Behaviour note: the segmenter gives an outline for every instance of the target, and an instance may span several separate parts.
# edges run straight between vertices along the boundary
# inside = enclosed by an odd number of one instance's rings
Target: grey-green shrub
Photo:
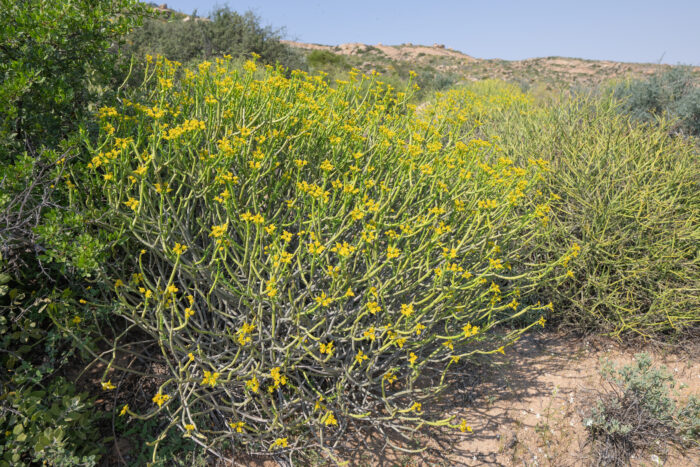
[[[651,451],[664,457],[668,454],[668,447],[673,444],[682,449],[698,442],[698,421],[700,417],[700,407],[696,398],[692,397],[685,405],[679,405],[671,398],[671,391],[675,386],[675,379],[663,368],[655,368],[649,355],[644,353],[635,355],[635,360],[632,364],[618,368],[608,362],[600,369],[604,380],[603,389],[598,392],[594,407],[589,412],[584,424],[592,441],[594,464],[619,466],[628,465],[630,457],[636,453]]]
[[[693,135],[700,135],[700,90],[698,86],[700,82],[698,75],[689,67],[679,66],[655,73],[646,79],[637,79],[629,80],[617,85],[613,90],[613,94],[622,101],[620,109],[630,115],[637,120],[644,122],[653,122],[659,117],[665,114],[676,121],[675,130],[680,130]]]

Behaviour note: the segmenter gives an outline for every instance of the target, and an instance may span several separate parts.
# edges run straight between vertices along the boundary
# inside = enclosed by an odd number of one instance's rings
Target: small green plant
[[[592,446],[593,461],[596,465],[617,466],[627,465],[632,454],[653,450],[653,454],[665,457],[668,453],[668,448],[672,445],[682,448],[698,445],[698,428],[700,424],[700,407],[696,398],[692,398],[683,406],[679,406],[671,397],[670,390],[675,387],[675,380],[663,367],[659,369],[652,366],[652,360],[647,353],[636,354],[634,363],[618,369],[609,363],[602,366],[601,373],[604,379],[603,389],[597,392],[593,408],[584,421]]]
[[[61,378],[57,378],[44,388],[39,384],[23,387],[22,391],[0,392],[0,441],[0,467],[31,465],[42,462],[54,466],[95,466],[104,447],[99,441],[99,433],[95,428],[96,419],[93,413],[93,401],[84,393],[76,393],[74,386]],[[20,385],[24,383],[25,376],[17,375],[15,383]]]

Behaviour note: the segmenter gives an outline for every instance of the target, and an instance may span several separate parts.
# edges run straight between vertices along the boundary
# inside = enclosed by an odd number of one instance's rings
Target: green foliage
[[[629,80],[616,86],[613,90],[613,94],[622,101],[621,109],[636,119],[645,122],[653,122],[659,117],[664,115],[677,120],[675,128],[696,136],[700,136],[700,91],[698,75],[689,67],[674,67],[666,71],[657,72],[646,79]]]
[[[343,56],[324,50],[313,50],[307,57],[307,63],[314,68],[324,68],[330,66],[339,67],[345,69],[349,68]]]
[[[159,58],[142,91],[119,107],[101,109],[103,133],[84,184],[94,187],[91,196],[110,208],[102,220],[123,234],[125,251],[109,265],[115,281],[99,286],[106,298],[119,300],[113,311],[156,342],[165,368],[143,410],[128,409],[129,416],[166,418],[165,430],[175,429],[216,451],[233,438],[238,446],[259,453],[282,450],[323,449],[343,435],[344,427],[368,425],[403,435],[427,424],[466,429],[466,421],[453,424],[452,417],[429,409],[429,404],[459,376],[459,363],[476,355],[500,352],[537,321],[546,305],[519,299],[561,268],[561,259],[541,263],[522,260],[528,244],[548,230],[539,213],[549,201],[537,193],[541,169],[537,163],[518,167],[504,157],[485,164],[497,151],[491,142],[450,137],[465,129],[459,121],[449,123],[416,114],[406,92],[397,92],[361,74],[333,89],[321,78],[294,71],[289,79],[280,69],[259,70],[252,60],[240,70],[223,60],[180,71],[174,63]],[[492,329],[508,323],[508,333],[498,334]],[[529,314],[532,320],[516,323],[515,319]]]
[[[656,125],[637,125],[624,115],[612,99],[581,97],[555,103],[499,108],[499,94],[484,84],[475,84],[453,93],[455,105],[463,107],[471,117],[481,122],[480,133],[489,139],[497,135],[504,153],[517,162],[541,156],[551,168],[544,179],[547,192],[558,198],[552,202],[552,235],[548,241],[534,245],[533,258],[547,253],[559,258],[574,241],[580,246],[580,257],[555,289],[540,290],[541,294],[554,302],[556,311],[552,317],[581,329],[593,329],[618,335],[633,333],[649,336],[665,333],[691,333],[700,323],[700,259],[698,255],[700,203],[700,158],[694,141],[670,135],[671,122],[660,118]]]
[[[73,129],[90,111],[89,105],[101,92],[100,87],[110,82],[114,69],[115,54],[109,50],[137,23],[145,7],[134,0],[102,0],[98,1],[78,0],[0,0],[0,8],[3,13],[0,17],[0,128],[0,160],[6,160],[10,150],[40,147],[43,143],[53,147],[54,142]]]
[[[229,55],[236,57],[248,56],[252,53],[258,54],[263,62],[271,64],[279,63],[288,68],[303,68],[304,64],[300,56],[288,47],[280,42],[281,31],[261,25],[261,20],[250,11],[240,15],[226,7],[220,7],[212,12],[209,18],[199,18],[194,15],[187,21],[179,17],[172,17],[167,20],[161,19],[153,19],[146,21],[142,27],[135,30],[128,38],[129,50],[141,56],[148,54],[158,54],[185,63],[195,60],[202,60]]]
[[[93,413],[93,400],[89,398],[86,393],[76,393],[74,386],[61,378],[55,378],[46,386],[38,385],[18,391],[3,391],[0,395],[3,407],[0,413],[0,429],[2,433],[0,444],[0,466],[34,465],[42,462],[54,466],[94,466],[103,448],[94,425],[96,419]]]
[[[651,358],[646,354],[637,354],[633,364],[617,369],[609,361],[600,369],[606,384],[603,390],[598,392],[594,407],[584,422],[593,443],[593,451],[596,465],[627,465],[631,455],[642,451],[655,450],[662,456],[667,454],[666,450],[671,443],[683,447],[698,441],[698,424],[700,420],[700,407],[694,396],[683,406],[678,406],[671,397],[670,390],[675,387],[675,379],[663,368],[659,369],[653,368]]]

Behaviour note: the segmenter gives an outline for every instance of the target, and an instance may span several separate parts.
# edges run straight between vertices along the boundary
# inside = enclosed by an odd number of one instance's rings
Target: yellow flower
[[[136,211],[138,209],[139,201],[133,198],[134,197],[129,197],[127,201],[123,203],[125,204],[125,205],[134,211]]]
[[[180,290],[174,285],[172,284],[168,286],[166,290],[167,293],[176,293]]]
[[[173,252],[178,256],[183,254],[188,248],[188,247],[177,242],[173,248]]]
[[[370,313],[375,314],[379,311],[381,311],[381,308],[376,301],[372,301],[367,303],[367,307],[370,312]]]
[[[337,426],[338,423],[332,411],[327,411],[325,415],[322,417],[321,421],[327,426]]]
[[[364,215],[365,215],[363,211],[356,207],[350,212],[350,216],[355,220],[359,220],[363,219]]]
[[[188,361],[190,362],[194,361],[195,358],[192,352],[191,352],[189,353],[188,354]]]
[[[124,282],[120,279],[117,279],[115,282],[114,286],[115,288],[124,286]]]
[[[467,424],[466,420],[462,420],[459,426],[460,431],[463,432],[472,432],[472,430],[471,426],[467,425]]]
[[[471,323],[466,323],[468,324],[463,327],[463,330],[465,338],[468,338],[477,334],[479,330],[479,328],[480,327],[471,325]]]
[[[277,448],[284,448],[288,447],[288,440],[285,436],[285,438],[278,438],[271,444],[270,448],[271,450]]]
[[[129,407],[128,404],[125,404],[121,410],[119,414],[119,416],[121,416],[125,415],[128,411]]]
[[[277,227],[273,224],[271,224],[266,227],[265,226],[265,231],[269,234],[271,235],[274,231],[276,228]]]
[[[155,185],[155,189],[157,193],[161,194],[165,192],[166,193],[173,191],[171,190],[173,189],[169,187],[160,183],[156,183]]]
[[[321,354],[325,354],[330,355],[332,354],[334,350],[333,345],[334,345],[333,341],[331,341],[326,344],[322,343],[320,343],[320,347],[319,351]]]
[[[417,359],[417,357],[414,352],[410,352],[408,360],[412,366],[414,365]]]
[[[334,167],[331,162],[327,159],[326,158],[320,166],[321,169],[325,171],[331,171],[335,168]]]
[[[289,231],[284,230],[282,236],[281,234],[281,239],[286,242],[290,242],[292,239],[292,233],[288,232]]]
[[[346,242],[340,243],[336,242],[335,246],[330,251],[335,252],[340,256],[345,257],[349,257],[357,248],[351,245]]]
[[[243,67],[247,72],[252,73],[256,71],[257,67],[254,61],[250,60],[249,60],[244,63]],[[242,129],[241,129],[241,135],[242,133]]]
[[[308,244],[308,249],[311,254],[318,254],[322,253],[325,249],[325,248],[321,243],[316,240],[313,241]]]
[[[407,305],[402,303],[401,308],[401,314],[407,317],[409,317],[413,314],[414,310],[413,305],[411,304]]]
[[[359,350],[355,357],[355,361],[359,364],[361,364],[363,361],[368,359],[368,355],[364,354],[362,350]]]
[[[415,411],[416,413],[420,413],[422,410],[422,404],[418,402],[414,402],[410,409],[408,410]]]
[[[537,323],[541,325],[543,327],[545,327],[546,320],[545,319],[543,316],[541,316]]]
[[[348,288],[348,289],[345,294],[345,297],[354,297],[355,295],[351,288]]]
[[[243,423],[245,422],[232,422],[228,424],[231,428],[236,430],[236,432],[241,433],[244,431],[245,424]]]
[[[504,347],[502,346],[498,348],[497,351],[498,352],[502,354],[505,354]]]
[[[158,405],[160,407],[170,399],[170,396],[166,394],[161,394],[159,391],[152,399],[152,401]]]
[[[389,246],[387,249],[387,259],[391,259],[399,256],[400,252],[401,251],[397,248],[392,246]]]
[[[72,320],[72,323],[76,325],[81,324],[79,323],[83,320],[78,316],[75,316]]]
[[[195,428],[195,426],[191,424],[185,424],[184,427],[188,433],[194,430]]]
[[[204,371],[204,375],[203,379],[201,383],[203,385],[209,385],[212,387],[216,386],[217,382],[217,380],[220,375],[217,371],[213,373],[209,371]]]
[[[256,376],[253,376],[252,378],[246,381],[246,388],[250,390],[256,394],[259,390],[259,381],[258,381]]]
[[[211,237],[219,238],[223,236],[226,232],[228,228],[228,222],[225,223],[220,225],[216,225],[212,226],[212,230],[210,234],[208,235]]]
[[[332,300],[332,299],[325,294],[325,292],[322,292],[320,296],[314,298],[314,299],[320,306],[327,307],[331,304]]]
[[[111,390],[116,388],[116,386],[110,382],[112,381],[110,380],[106,381],[108,382],[102,382],[101,385],[104,390]]]

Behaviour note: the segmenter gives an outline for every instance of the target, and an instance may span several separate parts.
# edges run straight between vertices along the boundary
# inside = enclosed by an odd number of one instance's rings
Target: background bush
[[[672,123],[660,117],[656,125],[637,125],[630,117],[620,113],[614,99],[581,97],[555,105],[536,105],[528,96],[512,88],[509,98],[502,85],[485,82],[448,92],[444,112],[454,108],[466,109],[468,118],[480,122],[477,134],[489,139],[497,137],[504,154],[519,163],[535,157],[546,159],[551,170],[545,179],[546,189],[553,197],[551,217],[553,232],[549,240],[536,246],[532,253],[536,257],[545,254],[561,255],[573,241],[581,247],[581,258],[557,287],[539,291],[555,303],[554,317],[577,327],[607,331],[617,335],[635,333],[646,337],[665,332],[688,334],[696,330],[700,321],[700,260],[698,253],[700,202],[700,161],[694,141],[668,135]]]
[[[696,136],[700,135],[700,91],[698,74],[689,67],[678,66],[656,73],[645,79],[639,79],[629,80],[618,85],[613,90],[614,95],[622,101],[621,109],[636,119],[645,122],[652,122],[663,115],[676,120],[675,129]]]
[[[247,56],[251,53],[256,53],[264,63],[274,64],[278,63],[289,68],[304,68],[305,64],[303,58],[290,48],[280,42],[282,31],[261,25],[261,20],[251,12],[240,14],[231,10],[227,7],[221,7],[214,10],[208,18],[200,18],[193,14],[186,22],[183,15],[167,13],[162,17],[147,20],[142,27],[137,29],[128,37],[129,51],[140,56],[158,54],[185,63],[195,60],[208,60],[226,55],[236,57]]]

